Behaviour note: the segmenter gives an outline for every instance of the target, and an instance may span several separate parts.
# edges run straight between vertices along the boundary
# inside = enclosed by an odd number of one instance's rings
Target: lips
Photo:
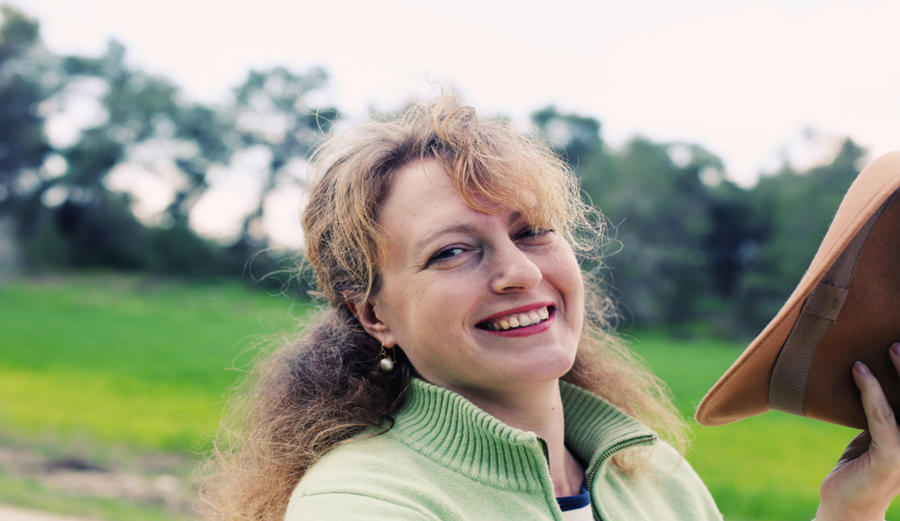
[[[495,316],[476,325],[479,329],[498,331],[513,330],[539,324],[549,319],[551,313],[554,308],[550,304],[530,309],[510,312],[500,316]]]

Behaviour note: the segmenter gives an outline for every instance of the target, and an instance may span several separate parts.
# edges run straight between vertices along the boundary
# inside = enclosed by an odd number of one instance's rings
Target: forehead
[[[439,160],[432,158],[427,158],[409,163],[393,173],[388,195],[384,204],[382,216],[387,217],[399,210],[407,212],[416,210],[429,205],[445,206],[455,199],[461,200],[454,183],[445,167]]]
[[[394,172],[389,192],[381,211],[380,222],[390,246],[406,251],[415,247],[418,242],[445,227],[462,224],[476,225],[480,221],[490,218],[494,215],[506,215],[514,212],[511,208],[497,207],[497,213],[487,214],[474,209],[465,202],[459,193],[454,180],[440,161],[436,159],[428,158],[410,163]]]

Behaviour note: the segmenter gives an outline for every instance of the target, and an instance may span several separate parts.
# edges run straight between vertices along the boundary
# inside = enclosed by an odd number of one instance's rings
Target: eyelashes
[[[552,234],[555,230],[551,229],[533,228],[529,228],[520,233],[518,237],[521,238],[526,238],[541,237],[546,236]]]
[[[440,250],[437,252],[429,259],[429,263],[445,259],[449,259],[467,251],[467,249],[461,246],[451,246]]]
[[[423,269],[428,267],[433,264],[440,264],[451,260],[470,251],[478,249],[474,247],[460,244],[454,244],[442,248],[430,256],[424,265]],[[514,241],[522,241],[527,244],[538,243],[550,236],[555,230],[547,228],[526,228],[515,235]]]

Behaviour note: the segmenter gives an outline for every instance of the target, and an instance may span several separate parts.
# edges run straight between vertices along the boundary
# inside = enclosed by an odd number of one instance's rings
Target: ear
[[[353,302],[348,302],[349,309],[357,318],[368,333],[384,345],[385,348],[393,348],[396,344],[396,340],[391,331],[389,326],[378,317],[377,308],[377,303],[370,300],[358,305]]]

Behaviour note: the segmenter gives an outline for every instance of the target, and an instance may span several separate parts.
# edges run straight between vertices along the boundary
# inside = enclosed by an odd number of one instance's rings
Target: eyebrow
[[[476,229],[474,226],[466,224],[455,224],[443,228],[427,236],[416,243],[416,251],[420,251],[429,243],[438,237],[446,234],[455,233],[466,233],[471,234],[475,233]]]
[[[446,234],[455,233],[461,233],[472,234],[476,233],[477,229],[476,227],[468,224],[455,224],[440,229],[428,235],[415,244],[416,251],[420,251],[428,244],[438,237]],[[521,212],[516,211],[511,214],[509,221],[509,225],[511,225],[522,218]]]

